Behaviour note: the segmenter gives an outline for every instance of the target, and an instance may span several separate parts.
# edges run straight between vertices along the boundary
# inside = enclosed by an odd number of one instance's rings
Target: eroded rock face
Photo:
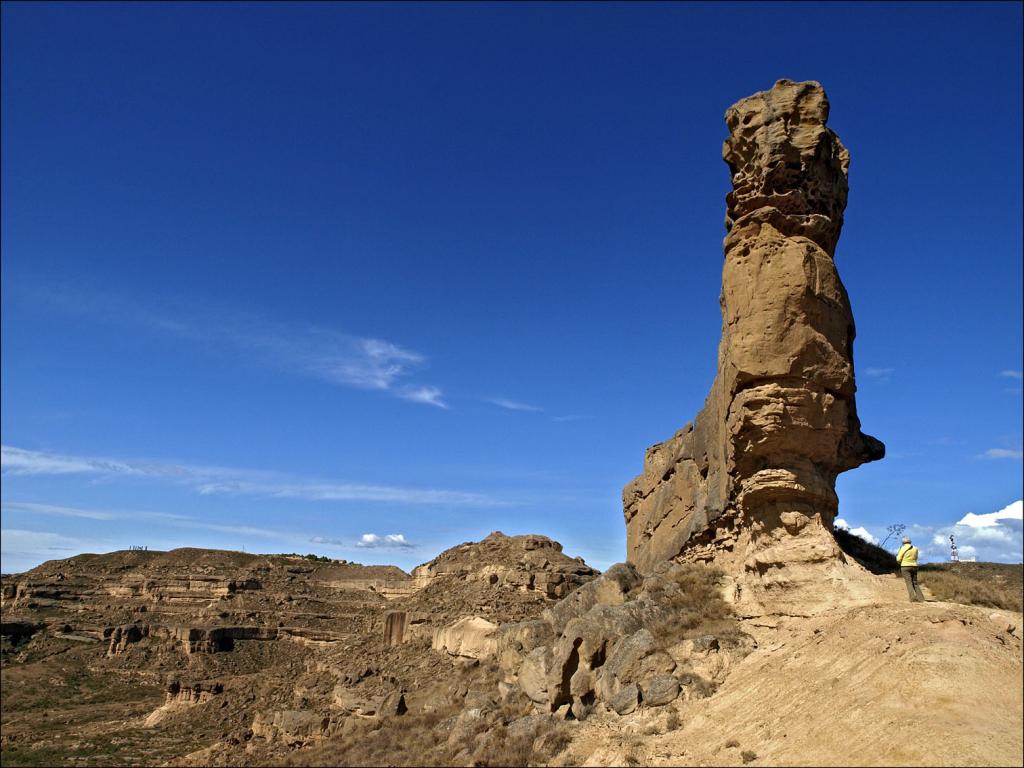
[[[499,626],[477,615],[463,618],[448,626],[435,631],[432,646],[434,650],[446,652],[450,655],[477,659],[494,656],[497,652],[497,641],[495,633]]]
[[[433,560],[414,569],[412,578],[420,588],[454,579],[465,581],[474,581],[528,593],[537,592],[550,599],[560,599],[599,574],[579,557],[573,558],[564,554],[560,543],[542,535],[508,536],[497,530],[479,542],[468,542],[445,551]]]
[[[576,719],[585,719],[593,707],[603,705],[620,714],[627,714],[640,706],[662,706],[682,695],[687,699],[704,696],[724,677],[731,665],[749,652],[748,638],[741,633],[730,633],[728,642],[713,635],[684,641],[682,622],[666,620],[685,615],[699,606],[711,615],[725,606],[709,604],[721,600],[716,572],[695,564],[663,562],[645,579],[631,563],[620,563],[544,612],[542,619],[499,627],[495,633],[498,664],[508,682],[514,682],[528,699],[556,714],[566,706]],[[706,584],[695,590],[692,578],[698,571]]]
[[[721,298],[723,321],[716,378],[702,412],[670,439],[647,450],[643,473],[623,489],[629,560],[645,573],[665,560],[730,560],[750,571],[765,571],[778,562],[843,560],[829,532],[838,507],[834,481],[839,473],[884,456],[883,443],[862,433],[856,411],[853,360],[854,323],[848,297],[833,260],[847,198],[848,152],[826,124],[830,105],[819,83],[779,80],[772,89],[739,101],[725,113],[729,134],[722,154],[731,169],[733,190],[727,197],[725,252]],[[782,545],[786,553],[770,553]]]

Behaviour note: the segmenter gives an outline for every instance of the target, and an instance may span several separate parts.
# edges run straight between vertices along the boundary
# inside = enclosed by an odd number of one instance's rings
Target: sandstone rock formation
[[[420,567],[413,578],[396,567],[318,561],[296,555],[259,555],[216,550],[129,551],[56,560],[0,580],[0,665],[4,678],[3,740],[0,744],[0,760],[7,765],[9,742],[28,754],[38,747],[74,759],[76,744],[89,744],[86,734],[118,732],[117,760],[206,764],[280,764],[288,751],[334,738],[345,738],[362,723],[436,709],[457,712],[479,684],[469,684],[493,666],[498,624],[529,620],[598,573],[581,560],[564,554],[559,543],[542,536],[507,536],[494,532],[482,542],[459,544]],[[54,743],[52,732],[38,727],[47,717],[49,685],[23,685],[20,681],[56,681],[73,673],[82,678],[54,703],[71,723]],[[430,649],[436,634],[441,652]]]
[[[721,300],[723,320],[716,378],[701,412],[670,439],[647,450],[643,473],[626,486],[623,493],[629,558],[644,573],[665,560],[710,560],[761,576],[784,564],[844,562],[830,532],[838,506],[834,483],[839,473],[884,456],[883,443],[862,433],[856,411],[853,359],[854,322],[848,298],[833,261],[847,200],[849,153],[826,124],[830,105],[819,83],[780,80],[769,90],[738,101],[725,114],[730,134],[722,150],[732,175],[732,192],[727,195],[725,254]]]
[[[542,535],[508,536],[496,530],[479,542],[467,542],[445,551],[433,560],[414,569],[411,575],[418,586],[424,587],[436,580],[460,579],[478,581],[491,585],[512,588],[522,592],[537,592],[550,599],[562,598],[581,585],[597,576],[597,572],[579,558],[572,558],[564,554],[560,543]]]
[[[494,634],[499,626],[479,616],[469,616],[461,619],[449,626],[435,631],[432,646],[434,650],[443,651],[451,655],[479,659],[496,655],[497,646]]]
[[[728,615],[714,572],[696,564],[663,562],[644,578],[630,562],[617,564],[549,609],[538,619],[500,626],[495,633],[498,665],[529,699],[554,713],[566,707],[575,719],[585,719],[595,705],[602,704],[621,715],[637,708],[663,706],[681,696],[687,700],[704,697],[723,677],[733,663],[750,652],[749,638],[731,628],[726,639],[711,634],[696,638],[686,637],[689,615],[698,610],[705,619]]]

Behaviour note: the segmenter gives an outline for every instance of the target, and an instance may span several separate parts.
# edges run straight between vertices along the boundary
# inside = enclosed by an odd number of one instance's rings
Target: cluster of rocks
[[[669,440],[647,450],[643,473],[625,487],[623,497],[628,559],[544,612],[544,618],[498,627],[480,618],[460,620],[435,637],[435,648],[457,655],[497,655],[504,670],[531,700],[555,712],[564,708],[581,718],[598,702],[620,713],[673,700],[682,692],[703,691],[691,666],[700,644],[659,640],[649,628],[664,622],[663,612],[672,608],[673,570],[684,563],[713,562],[727,574],[720,586],[744,614],[810,612],[835,596],[820,583],[852,590],[863,571],[844,556],[831,532],[838,505],[834,484],[839,473],[884,456],[884,445],[861,431],[856,411],[852,351],[855,331],[849,301],[833,261],[847,199],[848,152],[826,124],[830,105],[819,83],[779,80],[772,89],[741,100],[725,113],[730,134],[722,153],[731,170],[733,190],[727,197],[725,252],[721,300],[723,319],[716,378],[701,414]],[[703,655],[721,651],[718,640],[699,649]]]
[[[632,564],[620,563],[549,608],[539,617],[528,621],[496,625],[478,617],[463,618],[435,635],[434,649],[455,656],[496,660],[507,682],[514,685],[542,710],[584,719],[600,704],[620,714],[628,714],[641,705],[662,706],[681,696],[693,698],[707,696],[735,660],[750,651],[750,638],[732,631],[727,638],[707,634],[686,638],[676,630],[676,613],[694,596],[686,594],[679,578],[694,566],[666,562],[644,578]],[[704,576],[715,580],[710,570]]]
[[[374,566],[208,550],[128,551],[51,561],[27,573],[2,579],[4,659],[16,663],[62,648],[67,640],[80,641],[66,658],[145,680],[171,673],[174,680],[140,722],[162,732],[200,724],[225,723],[221,743],[244,752],[247,761],[274,761],[281,751],[342,736],[361,723],[441,706],[460,711],[471,687],[459,681],[467,656],[436,655],[430,647],[450,623],[472,616],[462,624],[494,626],[537,616],[560,598],[599,574],[579,559],[566,556],[558,543],[542,536],[508,536],[495,532],[482,542],[461,544],[423,565],[413,577],[392,566]],[[492,655],[495,641],[489,637],[483,643]],[[469,642],[457,652],[475,653]]]

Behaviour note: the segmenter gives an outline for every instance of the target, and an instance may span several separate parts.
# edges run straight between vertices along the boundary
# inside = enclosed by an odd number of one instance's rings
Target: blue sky
[[[1021,4],[277,5],[3,4],[2,320],[3,570],[19,570],[54,557],[140,545],[311,552],[409,568],[447,547],[494,531],[545,533],[602,569],[625,556],[620,490],[641,468],[644,448],[669,436],[699,410],[715,373],[727,170],[720,154],[728,105],[783,78],[820,80],[832,100],[831,124],[851,152],[850,201],[836,259],[856,314],[859,410],[865,430],[887,443],[888,457],[839,478],[842,520],[880,539],[891,523],[906,523],[934,559],[949,528],[978,558],[1021,561],[1022,429]]]

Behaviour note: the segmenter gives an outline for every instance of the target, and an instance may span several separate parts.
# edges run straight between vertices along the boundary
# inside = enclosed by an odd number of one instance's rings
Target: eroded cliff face
[[[728,194],[721,303],[723,320],[716,378],[702,412],[670,439],[647,450],[643,472],[623,489],[629,560],[645,573],[666,560],[710,560],[742,570],[764,573],[780,563],[844,561],[829,531],[838,508],[834,482],[839,473],[884,456],[883,443],[862,433],[856,411],[853,359],[854,324],[849,300],[833,260],[847,199],[849,153],[826,124],[830,105],[819,83],[780,80],[770,89],[739,101],[725,113],[730,133],[722,153],[731,170],[733,191]]]

